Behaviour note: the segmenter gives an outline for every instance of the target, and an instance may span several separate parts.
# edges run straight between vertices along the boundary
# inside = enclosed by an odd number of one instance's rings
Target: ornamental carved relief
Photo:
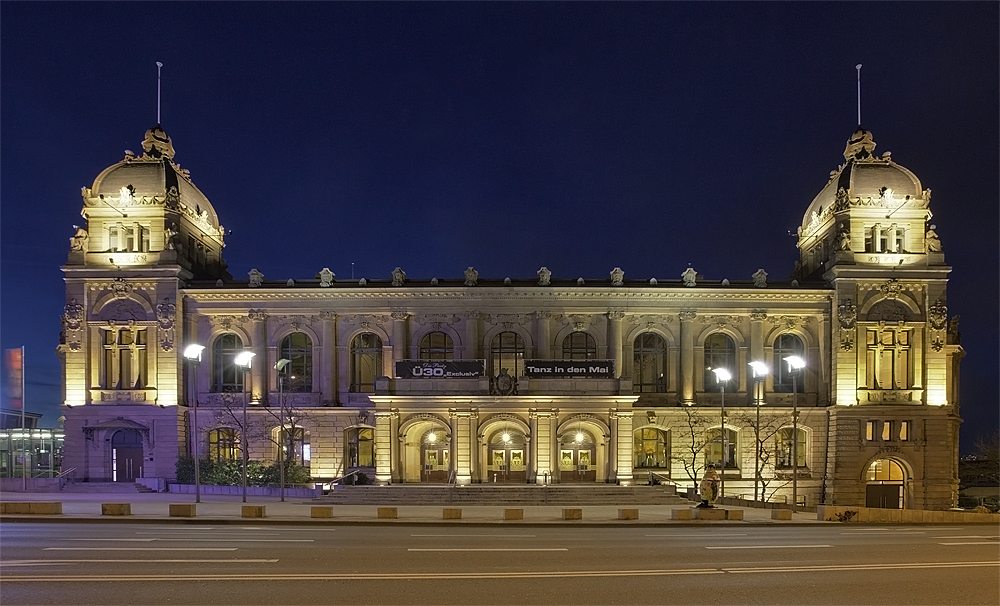
[[[247,318],[243,316],[224,315],[222,316],[211,316],[210,321],[213,327],[220,328],[227,331],[232,329],[234,325],[241,324],[247,321]]]
[[[756,321],[761,321],[767,319],[768,316],[766,310],[762,309],[755,309],[750,312],[749,316],[751,320]]]
[[[798,316],[786,316],[773,316],[768,319],[771,324],[784,326],[786,329],[790,330],[800,326],[808,322],[811,318],[805,318]]]
[[[697,280],[697,272],[690,267],[688,267],[681,275],[683,285],[686,287],[692,287],[696,286]]]
[[[624,281],[624,272],[619,267],[615,267],[610,273],[610,279],[613,286],[622,286]]]
[[[368,329],[377,324],[380,325],[384,324],[388,320],[387,316],[370,314],[353,314],[355,315],[345,316],[345,320],[348,324],[360,326],[361,328]]]
[[[551,272],[548,268],[543,266],[539,269],[537,273],[538,281],[539,286],[551,286]]]
[[[72,298],[69,303],[65,305],[63,318],[66,329],[74,331],[78,330],[82,327],[83,319],[83,306],[77,302],[76,298]]]
[[[268,315],[264,309],[250,309],[247,313],[247,318],[252,321],[257,322],[262,322],[268,319]]]
[[[326,288],[331,287],[336,278],[335,274],[328,268],[324,267],[318,274],[320,282],[320,287]]]
[[[739,323],[741,319],[740,316],[732,315],[715,315],[711,316],[702,316],[700,319],[701,322],[707,324],[714,324],[719,328],[725,327]]]
[[[478,272],[472,267],[468,267],[464,274],[464,286],[476,286],[478,282],[479,276]]]
[[[867,315],[867,321],[872,322],[904,322],[909,321],[909,309],[903,304],[893,299],[886,299],[875,304],[869,311]]]
[[[897,278],[891,278],[877,288],[881,292],[884,297],[888,299],[896,299],[902,291],[902,287]]]
[[[695,319],[697,315],[697,312],[693,310],[681,310],[678,315],[681,321],[690,321]]]
[[[133,290],[133,286],[127,282],[124,278],[114,278],[110,284],[110,289],[115,297],[116,298],[127,298]]]
[[[841,350],[845,352],[849,352],[853,351],[854,347],[854,341],[853,336],[848,333],[843,336],[840,343]]]
[[[174,327],[175,305],[170,302],[169,298],[164,298],[163,302],[158,304],[156,307],[157,324],[159,329],[159,337],[158,341],[160,346],[163,351],[170,351],[173,349],[174,335]]]
[[[396,267],[392,272],[391,277],[391,285],[397,287],[402,286],[406,283],[407,279],[407,275],[405,273],[400,267]]]
[[[928,321],[931,327],[935,330],[941,330],[945,328],[947,321],[947,307],[940,298],[928,309]]]
[[[848,299],[843,299],[841,303],[838,307],[838,319],[841,329],[848,330],[854,328],[857,318],[857,309],[852,300]]]
[[[522,325],[528,322],[530,318],[525,314],[495,314],[491,315],[486,315],[484,320],[494,325],[501,326],[506,329],[510,329],[517,325]]]
[[[248,273],[248,283],[249,287],[254,288],[262,286],[264,279],[264,274],[255,268]]]
[[[335,312],[325,311],[321,311],[318,316],[319,319],[325,321],[336,321],[338,316]]]
[[[608,319],[615,320],[619,321],[625,319],[625,312],[621,310],[608,310]]]
[[[415,316],[415,322],[422,325],[430,324],[439,327],[446,324],[451,325],[459,321],[459,317],[453,314],[425,314],[420,316]]]

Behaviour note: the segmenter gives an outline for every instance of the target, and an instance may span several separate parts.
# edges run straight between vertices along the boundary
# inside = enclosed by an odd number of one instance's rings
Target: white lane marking
[[[941,542],[940,545],[950,546],[965,545],[989,545],[994,547],[998,547],[998,543],[994,542]]]
[[[1000,538],[998,535],[962,535],[960,536],[949,536],[933,537],[936,539],[983,539],[994,538],[992,539]]]
[[[296,543],[315,542],[315,539],[275,539],[263,538],[259,539],[251,538],[237,538],[218,537],[214,538],[158,538],[149,540],[160,542],[212,542],[216,543],[221,542],[292,542]]]
[[[151,542],[158,539],[153,538],[67,538],[63,539],[56,539],[63,541],[94,541],[117,542]]]
[[[568,548],[410,548],[406,551],[413,552],[545,552],[568,551]]]
[[[946,568],[989,567],[1000,566],[1000,561],[971,561],[967,562],[919,563],[910,563],[888,564],[884,563],[845,565],[801,566],[790,567],[726,568],[720,569],[726,572],[738,574],[753,573],[770,573],[838,571],[874,570],[897,569],[923,569]]]
[[[136,531],[135,535],[164,535],[168,534],[172,536],[192,535],[203,536],[207,533],[195,531],[178,531],[174,532],[162,531]],[[226,536],[280,536],[279,532],[256,533],[241,532],[237,533],[226,533]]]
[[[239,563],[275,563],[280,560],[276,558],[272,559],[75,559],[69,560],[65,559],[59,560],[13,560],[0,562],[0,566],[39,564],[47,563],[58,564],[91,563],[127,563],[131,564],[152,563],[220,563],[224,564]]]
[[[45,551],[238,551],[237,547],[223,548],[175,547],[79,547],[47,547],[42,549]]]
[[[65,566],[71,564],[59,562],[54,562],[39,561],[35,562],[0,562],[0,568],[5,567],[24,567],[47,566]]]
[[[926,531],[903,531],[891,533],[895,536],[898,535],[909,535],[926,534]],[[863,532],[841,532],[840,535],[866,535],[870,536],[871,533]]]
[[[703,534],[646,534],[645,537],[719,537],[728,537],[747,536],[747,533],[721,533],[717,534],[711,533],[707,533]]]
[[[411,534],[410,537],[475,537],[498,538],[533,538],[537,535],[529,534],[451,534]]]
[[[829,548],[833,547],[832,545],[820,544],[816,544],[814,545],[758,545],[736,546],[705,546],[706,549],[714,550],[737,549],[787,549],[810,548]]]

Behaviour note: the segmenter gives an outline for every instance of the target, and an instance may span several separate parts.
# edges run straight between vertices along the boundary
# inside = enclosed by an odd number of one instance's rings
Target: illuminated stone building
[[[790,278],[776,282],[762,270],[743,280],[706,280],[690,267],[669,280],[628,279],[618,267],[597,278],[561,279],[542,267],[531,279],[486,279],[469,267],[460,278],[416,279],[399,268],[383,279],[343,280],[324,268],[304,268],[304,279],[271,281],[254,269],[246,279],[232,279],[221,256],[224,232],[214,207],[176,162],[170,138],[158,126],[146,133],[142,156],[129,153],[82,191],[86,229],[78,227],[65,268],[66,302],[60,355],[64,361],[65,465],[90,480],[132,481],[136,476],[174,478],[177,458],[194,451],[215,458],[239,457],[244,443],[254,460],[275,460],[279,443],[316,478],[331,479],[360,468],[380,482],[645,483],[653,478],[689,486],[709,463],[723,468],[727,495],[789,499],[794,474],[800,499],[809,505],[821,503],[940,509],[953,505],[957,492],[959,342],[956,321],[947,317],[946,287],[949,270],[930,219],[930,194],[913,174],[886,156],[876,157],[871,134],[860,128],[849,140],[843,163],[807,208],[798,235],[800,258]],[[206,346],[200,365],[186,364],[181,351],[192,342]],[[248,372],[234,364],[235,354],[245,350],[256,354]],[[784,359],[796,354],[807,366],[794,376]],[[712,369],[729,369],[733,379],[719,384]],[[768,374],[756,377],[748,364],[763,361]]]

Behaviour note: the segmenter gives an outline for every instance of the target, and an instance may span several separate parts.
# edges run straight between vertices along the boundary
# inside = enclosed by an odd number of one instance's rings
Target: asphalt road
[[[673,527],[459,527],[439,525],[341,526],[326,528],[283,526],[203,526],[132,524],[49,524],[9,523],[0,525],[0,593],[3,605],[28,604],[615,604],[996,604],[1000,602],[1000,545],[996,526],[890,526],[835,525],[818,527],[689,526]]]

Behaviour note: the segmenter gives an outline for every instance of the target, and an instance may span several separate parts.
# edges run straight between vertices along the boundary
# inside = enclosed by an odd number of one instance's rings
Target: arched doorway
[[[112,453],[112,480],[118,482],[134,482],[136,478],[142,477],[143,452],[142,437],[139,431],[134,429],[123,429],[115,432],[111,439]]]
[[[450,442],[445,430],[434,428],[425,432],[420,441],[420,449],[422,466],[420,482],[445,483],[449,481],[450,465]]]
[[[597,461],[596,442],[592,433],[588,430],[581,427],[570,430],[564,433],[560,440],[559,461],[560,479],[561,483],[595,482],[597,478]]]
[[[869,467],[867,471],[866,500],[866,507],[879,508],[904,509],[904,488],[906,476],[903,467],[893,459],[876,459]]]
[[[509,428],[495,430],[490,436],[488,441],[487,476],[484,481],[500,483],[526,483],[527,441],[524,434],[519,429]]]

